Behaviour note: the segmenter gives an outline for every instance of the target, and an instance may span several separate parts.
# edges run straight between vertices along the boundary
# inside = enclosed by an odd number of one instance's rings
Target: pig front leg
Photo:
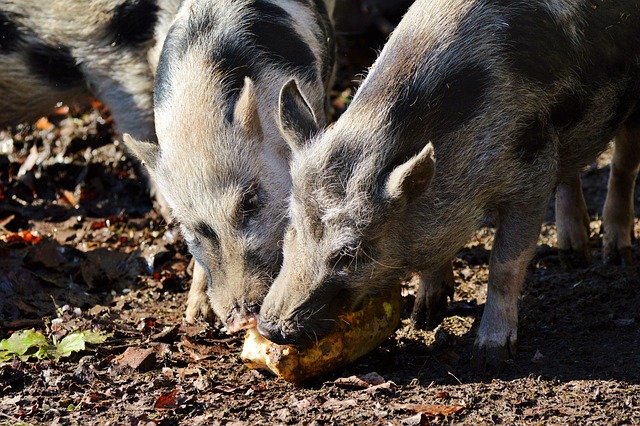
[[[190,324],[194,323],[197,318],[201,318],[209,322],[213,321],[215,316],[211,307],[207,293],[208,280],[207,279],[206,273],[197,261],[194,263],[193,277],[188,296],[185,317],[185,321]]]
[[[454,291],[454,280],[451,262],[449,261],[442,267],[430,273],[418,273],[419,285],[411,317],[414,327],[422,329],[427,329],[431,330],[440,324],[446,315],[448,304],[448,299],[453,299]]]
[[[479,371],[491,374],[498,372],[503,368],[506,361],[515,354],[517,342],[518,309],[517,305],[521,287],[525,277],[527,266],[534,253],[542,221],[544,209],[539,207],[536,212],[531,206],[547,206],[547,198],[537,200],[528,205],[514,205],[498,212],[498,225],[493,249],[491,254],[487,298],[473,352],[473,365]]]
[[[583,194],[579,173],[575,172],[570,178],[558,183],[556,191],[556,219],[558,252],[561,265],[566,268],[574,266],[587,266],[591,261],[591,251],[589,241],[590,220]]]
[[[607,196],[604,208],[603,217],[604,238],[603,243],[603,259],[605,263],[612,263],[620,261],[626,265],[633,263],[632,246],[634,219],[634,208],[633,197],[635,182],[640,166],[640,128],[628,128],[624,127],[616,136],[614,153],[611,165]]]

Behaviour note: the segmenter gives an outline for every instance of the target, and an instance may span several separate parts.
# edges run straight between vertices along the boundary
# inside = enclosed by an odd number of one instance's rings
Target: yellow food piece
[[[329,334],[306,346],[278,345],[262,337],[255,328],[247,331],[241,357],[244,363],[251,368],[270,371],[287,381],[299,385],[310,378],[326,374],[350,363],[374,349],[387,339],[397,328],[400,322],[401,301],[399,287],[391,291],[380,293],[369,298],[362,309],[352,312],[344,313],[338,317],[335,329]]]

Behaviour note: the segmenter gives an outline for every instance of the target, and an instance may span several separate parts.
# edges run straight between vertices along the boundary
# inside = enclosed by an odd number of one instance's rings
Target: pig
[[[334,1],[300,0],[185,0],[171,26],[160,56],[154,91],[155,120],[158,143],[137,140],[126,136],[125,143],[146,165],[160,192],[166,199],[196,262],[186,310],[186,320],[190,322],[200,316],[210,320],[216,315],[231,333],[255,326],[260,304],[281,265],[280,245],[286,223],[286,202],[291,184],[288,164],[290,150],[276,122],[280,89],[286,81],[293,79],[299,83],[305,104],[320,126],[326,122],[327,91],[333,74],[335,55],[333,29],[330,17]]]
[[[100,100],[110,109],[118,132],[126,132],[139,138],[155,140],[153,116],[153,79],[160,51],[170,23],[178,8],[181,0],[98,0],[89,2],[76,0],[62,0],[54,2],[43,2],[32,0],[8,1],[0,3],[0,126],[12,126],[24,121],[31,121],[49,113],[58,102],[84,105],[90,95]],[[155,197],[157,210],[165,219],[169,217],[168,205],[152,185],[149,192]],[[139,168],[143,179],[150,183],[143,170]]]
[[[495,218],[497,228],[491,256],[487,298],[472,354],[472,362],[481,372],[497,372],[515,352],[517,342],[518,298],[528,264],[533,255],[545,211],[558,182],[569,182],[616,136],[611,185],[622,192],[609,195],[605,208],[606,247],[620,251],[629,246],[629,225],[633,218],[630,195],[639,164],[638,147],[640,77],[640,1],[605,2],[534,0],[521,1],[469,0],[416,0],[392,34],[343,116],[320,133],[312,113],[294,84],[288,83],[281,93],[280,124],[292,150],[292,188],[288,210],[290,222],[283,243],[283,266],[261,306],[258,331],[273,342],[295,344],[319,337],[331,329],[339,311],[355,309],[369,294],[395,285],[408,274],[416,274],[422,279],[418,297],[428,309],[443,287],[428,288],[444,281],[452,258],[488,216]]]
[[[0,108],[0,126],[10,126],[48,114],[58,102],[83,103],[90,94],[109,107],[119,131],[129,133],[140,138],[155,139],[153,119],[153,75],[166,31],[181,0],[98,0],[94,1],[62,0],[54,2],[43,2],[32,0],[9,1],[0,4]]]

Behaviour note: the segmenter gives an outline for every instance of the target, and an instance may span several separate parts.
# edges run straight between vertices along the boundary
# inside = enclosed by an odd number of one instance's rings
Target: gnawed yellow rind
[[[334,331],[308,346],[298,347],[287,345],[278,345],[264,338],[254,328],[247,331],[241,357],[244,363],[251,368],[271,371],[285,380],[298,385],[311,378],[326,374],[350,363],[373,350],[390,336],[397,328],[400,322],[401,301],[399,287],[371,297],[363,308],[357,311],[345,313],[339,316]]]

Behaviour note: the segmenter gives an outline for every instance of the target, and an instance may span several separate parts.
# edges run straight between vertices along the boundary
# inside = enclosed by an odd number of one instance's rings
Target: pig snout
[[[243,302],[234,305],[226,319],[226,327],[229,333],[236,333],[246,329],[253,328],[258,324],[258,315],[260,307],[258,304],[250,304]]]
[[[294,345],[307,341],[299,330],[288,328],[290,329],[285,328],[281,322],[274,319],[267,319],[261,316],[258,320],[257,329],[260,334],[267,339],[277,344],[283,345],[287,344]]]
[[[300,345],[316,341],[332,330],[335,323],[335,319],[329,318],[314,318],[308,317],[304,319],[300,317],[295,317],[291,319],[281,319],[273,317],[266,317],[261,315],[258,320],[257,329],[262,336],[277,344]]]
[[[297,345],[316,341],[333,330],[339,313],[351,307],[350,297],[343,291],[337,288],[335,292],[311,292],[305,297],[299,294],[294,296],[291,292],[282,293],[279,298],[277,292],[269,293],[263,302],[258,321],[257,331],[266,338],[277,344],[290,344]]]

